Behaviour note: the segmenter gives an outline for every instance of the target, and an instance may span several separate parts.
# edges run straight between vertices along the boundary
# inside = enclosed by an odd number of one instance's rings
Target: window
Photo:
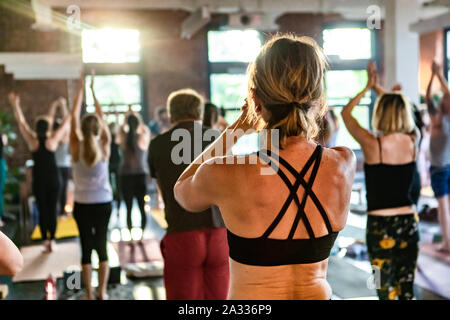
[[[141,99],[141,81],[139,75],[99,75],[95,77],[94,87],[97,99],[102,106],[102,110],[107,116],[107,121],[123,123],[123,113],[128,112],[128,105],[132,105],[132,110],[136,112],[142,112]],[[91,76],[86,76],[85,82],[86,90],[86,96],[87,112],[95,112],[94,102],[90,88]]]
[[[208,54],[209,62],[252,62],[256,57],[259,52],[261,45],[260,33],[255,30],[230,30],[226,31],[208,31]]]
[[[364,59],[371,59],[371,30],[364,28],[336,28],[334,29],[327,29],[323,31],[323,44],[324,53],[329,56],[336,56],[341,60]]]
[[[240,109],[247,95],[248,87],[248,76],[246,72],[249,63],[255,60],[262,46],[263,40],[262,36],[259,31],[253,30],[228,30],[224,31],[214,30],[208,32],[207,36],[208,42],[208,54],[210,74],[210,99],[212,103],[223,109],[226,121],[230,124],[234,122],[241,113]],[[252,134],[241,138],[232,150],[234,154],[247,154],[258,150],[258,138],[257,134]]]
[[[82,30],[82,41],[83,63],[134,63],[140,61],[140,48],[139,31],[130,29],[98,29],[94,30]]]
[[[234,122],[239,114],[240,109],[247,94],[247,89],[248,77],[246,74],[248,63],[254,61],[262,46],[262,38],[260,33],[255,30],[228,30],[224,31],[208,31],[208,55],[210,67],[210,100],[219,107],[224,109],[227,122]]]
[[[88,75],[93,68],[96,72],[95,81],[95,93],[104,113],[106,114],[108,122],[123,122],[124,115],[128,110],[128,105],[132,106],[133,111],[139,112],[145,116],[145,113],[142,107],[141,86],[141,70],[143,70],[140,64],[141,57],[140,46],[140,34],[138,30],[130,29],[94,29],[94,30],[82,30],[82,49],[83,61],[85,64],[85,71]],[[95,110],[93,99],[89,86],[91,81],[90,76],[86,76],[85,80],[86,86],[86,103],[88,112],[94,112]]]
[[[332,107],[338,117],[340,124],[336,142],[337,145],[342,145],[354,149],[360,149],[359,145],[348,132],[340,116],[341,108],[346,105],[350,99],[363,89],[367,82],[367,75],[366,68],[369,61],[374,59],[373,36],[372,31],[368,29],[355,26],[349,26],[345,27],[324,28],[322,35],[324,52],[328,57],[330,61],[330,70],[326,72],[325,80],[328,106]],[[373,97],[371,92],[368,92],[361,100],[359,105],[353,110],[353,114],[360,124],[366,129],[370,129],[370,114]]]
[[[228,123],[234,122],[240,114],[240,106],[242,105],[247,94],[247,90],[248,76],[245,74],[211,74],[210,77],[211,99],[213,103],[220,107],[225,109],[225,118]]]

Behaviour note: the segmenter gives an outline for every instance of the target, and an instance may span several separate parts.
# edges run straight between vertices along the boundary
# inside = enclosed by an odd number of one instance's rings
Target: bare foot
[[[450,248],[443,243],[442,243],[438,245],[436,249],[437,251],[442,253],[449,254],[450,252]]]
[[[103,294],[99,293],[98,296],[97,300],[109,300],[109,295],[105,293]]]
[[[93,292],[86,292],[86,294],[85,299],[88,300],[95,300],[95,296]]]
[[[56,251],[57,248],[55,240],[51,240],[49,245],[49,249],[51,253],[52,252]]]
[[[45,240],[44,243],[44,250],[43,248],[42,253],[50,253],[51,251],[50,245],[50,241],[49,240]]]

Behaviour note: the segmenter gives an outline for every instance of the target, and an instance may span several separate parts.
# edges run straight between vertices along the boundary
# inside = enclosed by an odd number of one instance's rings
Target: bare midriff
[[[326,279],[326,275],[328,263],[328,259],[316,263],[275,266],[254,266],[242,264],[230,259],[231,286],[229,292],[228,299],[233,300],[330,300],[332,292]]]
[[[416,212],[416,208],[414,204],[410,206],[406,206],[394,208],[381,209],[377,210],[368,211],[369,216],[370,215],[379,216],[391,216],[400,215],[411,214]]]

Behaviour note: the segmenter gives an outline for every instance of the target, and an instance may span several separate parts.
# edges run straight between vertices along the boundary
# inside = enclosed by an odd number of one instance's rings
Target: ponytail
[[[97,116],[92,114],[87,114],[82,120],[81,129],[83,134],[83,138],[81,152],[81,157],[85,163],[88,167],[92,167],[100,160],[101,156],[101,151],[97,140],[100,130],[100,124],[99,120]]]
[[[138,136],[137,131],[138,128],[140,124],[140,121],[138,117],[134,114],[130,114],[127,119],[127,122],[129,129],[126,139],[126,148],[130,150],[134,154],[136,151],[136,144]]]

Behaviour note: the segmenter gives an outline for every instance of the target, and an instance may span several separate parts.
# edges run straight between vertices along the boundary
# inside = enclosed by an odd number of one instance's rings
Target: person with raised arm
[[[141,229],[142,231],[140,240],[143,240],[147,219],[145,209],[145,198],[147,194],[147,185],[149,170],[147,161],[147,157],[151,134],[149,128],[143,123],[140,114],[133,112],[130,104],[129,110],[125,116],[125,120],[118,133],[117,140],[122,151],[122,156],[121,163],[119,167],[120,181],[120,188],[127,210],[127,225],[131,235],[132,225],[132,217],[133,199],[136,198],[141,216]]]
[[[86,288],[86,297],[90,300],[94,299],[91,282],[92,269],[91,260],[91,254],[94,249],[97,253],[99,258],[98,283],[98,299],[103,300],[108,299],[107,286],[109,275],[107,248],[107,234],[109,221],[112,209],[111,203],[113,199],[112,191],[109,179],[109,171],[108,166],[110,154],[110,134],[108,126],[104,119],[100,104],[95,104],[95,114],[87,113],[80,119],[81,108],[84,91],[84,78],[81,74],[72,112],[72,124],[70,134],[70,150],[73,162],[73,175],[75,188],[74,199],[74,215],[79,231],[82,255],[81,260],[83,277]]]
[[[442,242],[437,250],[450,254],[450,93],[448,85],[441,71],[441,67],[434,61],[432,64],[432,73],[430,81],[427,88],[426,100],[431,122],[431,130],[429,151],[430,159],[430,171],[431,185],[438,203],[438,215],[442,233]],[[434,78],[438,79],[443,96],[437,107],[432,97],[432,86]]]
[[[55,153],[57,165],[61,178],[61,187],[59,195],[58,204],[58,212],[60,216],[64,217],[69,213],[66,212],[67,194],[68,184],[71,177],[71,156],[69,150],[69,143],[70,129],[71,128],[67,127],[65,132],[64,137],[59,144],[57,149]],[[64,97],[60,97],[57,101],[59,109],[61,113],[63,118],[69,113],[67,106],[67,102]],[[56,117],[56,111],[55,109],[51,116],[53,119],[54,117],[53,128],[54,130],[58,129],[62,122],[62,120]]]
[[[409,97],[405,97],[408,101],[408,105],[411,109],[411,113],[413,117],[416,126],[420,133],[418,140],[418,147],[417,154],[418,152],[417,164],[416,169],[414,173],[412,185],[411,194],[413,201],[416,206],[418,205],[422,186],[421,181],[421,177],[419,171],[419,155],[425,150],[422,150],[422,139],[424,134],[426,134],[425,130],[426,130],[422,115],[419,110],[417,106],[413,103]],[[380,84],[375,62],[371,60],[368,65],[367,70],[368,78],[372,80],[372,88],[377,96],[381,96],[387,92]],[[391,92],[402,93],[402,86],[400,83],[396,83],[391,87]]]
[[[39,223],[40,229],[44,243],[44,252],[52,252],[55,248],[55,236],[57,224],[57,202],[61,183],[56,161],[55,152],[59,144],[63,139],[71,118],[69,114],[66,115],[60,127],[56,130],[52,130],[53,119],[47,115],[39,116],[35,122],[35,130],[32,130],[29,126],[22,111],[19,95],[13,92],[9,93],[9,101],[13,108],[15,117],[18,123],[20,132],[25,140],[30,151],[34,162],[32,173],[32,188],[36,201],[39,214]],[[55,104],[53,104],[51,109],[55,108]]]
[[[364,169],[365,175],[368,217],[367,221],[366,240],[370,261],[374,269],[375,274],[380,276],[380,286],[377,290],[379,300],[394,299],[408,300],[414,297],[413,287],[415,271],[417,263],[419,234],[418,229],[418,216],[411,191],[416,170],[416,159],[420,134],[414,123],[408,99],[399,93],[382,93],[378,98],[375,104],[372,120],[373,132],[363,128],[352,114],[354,108],[368,91],[377,87],[377,75],[368,66],[368,81],[366,87],[353,98],[349,102],[343,109],[341,113],[343,121],[349,132],[360,145],[364,156]]]
[[[326,59],[320,47],[312,38],[289,35],[280,35],[274,37],[265,44],[254,62],[250,65],[247,102],[239,119],[225,130],[180,176],[174,188],[175,199],[188,211],[199,212],[215,204],[219,207],[227,229],[230,261],[231,285],[228,295],[228,299],[268,299],[327,300],[331,298],[332,291],[327,279],[328,258],[339,231],[344,228],[349,210],[351,188],[356,168],[356,159],[352,151],[346,147],[325,148],[314,141],[319,131],[318,118],[323,117],[326,110],[324,80]],[[258,153],[245,156],[228,155],[237,138],[261,128],[268,134],[261,136],[262,148]]]

